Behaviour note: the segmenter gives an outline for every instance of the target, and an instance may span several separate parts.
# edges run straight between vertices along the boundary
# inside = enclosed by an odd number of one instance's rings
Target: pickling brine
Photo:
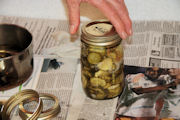
[[[81,42],[82,40],[81,49],[81,71],[82,71],[81,75],[82,75],[81,79],[83,88],[87,96],[94,99],[98,99],[100,100],[113,98],[121,94],[123,90],[124,86],[124,82],[123,63],[123,47],[121,44],[121,39],[117,33],[116,32],[113,26],[107,21],[96,21],[87,24],[83,27],[82,31]]]

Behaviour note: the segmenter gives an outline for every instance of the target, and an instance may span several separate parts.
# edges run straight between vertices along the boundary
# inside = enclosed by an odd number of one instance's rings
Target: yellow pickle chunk
[[[99,88],[95,88],[93,89],[94,93],[90,95],[92,96],[91,97],[95,98],[96,99],[103,99],[107,96],[105,92],[103,92],[105,91]]]
[[[97,53],[90,53],[88,56],[88,62],[91,64],[96,64],[100,62],[101,60],[101,55]]]
[[[108,91],[109,91],[108,97],[110,98],[114,97],[118,95],[122,92],[122,87],[124,87],[120,85],[122,84],[119,84],[115,85],[108,87]]]
[[[106,54],[106,49],[102,47],[91,47],[90,46],[89,51],[92,52],[98,53],[103,56]]]
[[[105,58],[104,60],[97,65],[100,70],[108,71],[112,71],[115,67],[115,63],[114,65],[113,62],[111,58]]]
[[[100,70],[101,71],[99,71],[95,73],[95,77],[96,77],[109,76],[111,74],[109,72]]]
[[[111,52],[107,53],[107,55],[108,57],[113,59],[113,61],[116,61],[116,58],[117,56],[115,52]]]
[[[86,70],[82,70],[82,74],[88,76],[88,77],[92,77],[92,74],[90,72]]]
[[[104,89],[106,89],[112,85],[109,83],[107,83],[105,87],[104,85]]]
[[[111,79],[111,74],[109,72],[100,70],[99,71],[95,73],[95,77],[103,79],[107,82],[110,82],[112,78]]]
[[[106,81],[100,78],[96,78],[94,77],[90,79],[90,84],[95,87],[102,86],[102,87],[106,85]]]

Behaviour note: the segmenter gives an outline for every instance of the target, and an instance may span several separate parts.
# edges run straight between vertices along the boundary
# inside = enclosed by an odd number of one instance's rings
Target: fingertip
[[[122,32],[122,34],[121,35],[123,40],[127,38],[128,36],[126,32]]]
[[[130,19],[129,18],[129,22],[125,25],[126,27],[126,32],[129,34],[127,35],[132,35],[133,33],[132,27],[132,23]]]
[[[80,22],[81,21],[76,21],[74,20],[73,22],[76,22],[74,23],[71,22],[73,21],[71,19],[70,26],[70,32],[71,34],[75,34],[78,30]]]
[[[118,33],[123,40],[125,40],[128,36],[126,32],[125,31],[122,31],[118,32]]]
[[[129,35],[131,36],[133,34],[132,27],[128,32]]]
[[[70,34],[75,34],[76,32],[75,26],[74,25],[70,25]]]
[[[80,11],[79,4],[80,6],[80,1],[76,0],[67,0],[68,4],[69,12],[69,25],[70,23],[69,30],[70,34],[75,34],[77,31],[79,27],[80,21]]]
[[[115,26],[116,30],[119,35],[123,40],[127,38],[129,35],[126,28],[122,23],[120,19],[119,21],[115,21],[115,24],[112,24]]]

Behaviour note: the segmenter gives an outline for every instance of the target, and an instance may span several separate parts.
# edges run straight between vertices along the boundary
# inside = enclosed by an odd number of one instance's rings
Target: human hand
[[[124,2],[124,0],[66,0],[67,2],[68,7],[69,11],[70,27],[70,33],[73,34],[77,32],[80,22],[80,4],[81,2],[85,2],[89,3],[94,6],[98,8],[111,22],[114,26],[115,26],[116,30],[122,39],[126,39],[128,36],[132,35],[132,23],[129,17],[129,14]]]

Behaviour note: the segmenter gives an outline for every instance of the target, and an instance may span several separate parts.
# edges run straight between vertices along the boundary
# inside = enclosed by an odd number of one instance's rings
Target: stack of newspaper
[[[0,23],[10,23],[22,26],[28,29],[33,34],[33,39],[35,63],[34,72],[32,76],[29,80],[19,87],[6,91],[0,92],[0,100],[7,99],[12,95],[22,89],[34,89],[40,92],[51,93],[58,97],[62,110],[60,114],[53,120],[99,120],[128,119],[132,120],[139,119],[160,119],[167,118],[180,119],[180,114],[177,113],[180,108],[179,80],[180,56],[180,22],[176,21],[134,21],[133,26],[134,35],[124,41],[124,53],[125,75],[126,86],[122,95],[116,98],[108,100],[93,100],[87,97],[86,96],[82,89],[81,82],[81,72],[79,59],[80,49],[80,44],[79,35],[72,38],[79,42],[74,45],[71,43],[73,49],[70,47],[65,48],[64,46],[69,45],[70,41],[63,39],[54,39],[53,34],[59,31],[64,31],[68,32],[68,22],[66,21],[26,18],[1,16],[0,19]],[[49,61],[53,60],[55,58],[59,66],[54,68],[50,66]],[[18,112],[15,112],[12,119],[19,119]],[[63,57],[63,55],[67,55],[74,51],[75,50],[76,54],[70,54],[72,55]],[[63,53],[62,48],[67,52],[60,56],[58,53]],[[54,52],[47,52],[48,49],[54,50]]]

